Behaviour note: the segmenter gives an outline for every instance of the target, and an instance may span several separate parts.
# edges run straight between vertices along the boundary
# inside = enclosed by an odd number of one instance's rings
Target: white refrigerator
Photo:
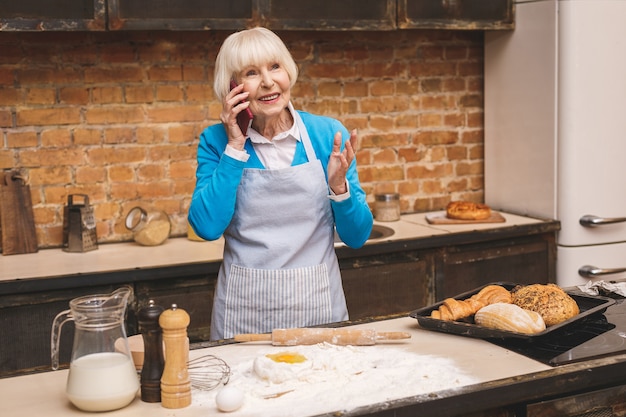
[[[557,238],[557,283],[562,286],[582,285],[588,281],[626,279],[626,0],[538,0],[516,2],[516,30],[505,32],[485,32],[485,202],[495,208],[525,215],[556,219],[562,223]]]

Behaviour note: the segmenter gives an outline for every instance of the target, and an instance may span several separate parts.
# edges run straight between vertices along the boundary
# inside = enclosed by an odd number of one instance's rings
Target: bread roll
[[[482,288],[478,293],[474,294],[471,298],[479,301],[486,305],[497,303],[512,303],[512,296],[509,290],[499,285],[491,284],[493,285],[488,285]]]
[[[523,286],[517,286],[511,290],[512,298],[512,302],[522,308],[539,313],[548,327],[562,322],[579,314],[579,308],[575,300],[558,286],[554,284],[534,284]]]
[[[485,306],[476,313],[474,319],[476,324],[484,327],[527,334],[534,334],[545,330],[546,326],[541,316],[535,312],[523,309],[515,304],[501,303],[496,303]]]
[[[488,219],[491,215],[491,211],[490,207],[484,204],[462,201],[453,201],[448,204],[446,208],[446,216],[451,219],[466,220],[481,220]]]

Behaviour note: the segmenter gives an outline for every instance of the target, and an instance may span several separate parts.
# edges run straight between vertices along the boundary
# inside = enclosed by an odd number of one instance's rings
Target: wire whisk
[[[210,391],[222,383],[227,384],[229,380],[231,372],[229,365],[222,359],[210,354],[207,354],[191,360],[188,363],[188,367],[189,379],[192,387],[199,390]]]

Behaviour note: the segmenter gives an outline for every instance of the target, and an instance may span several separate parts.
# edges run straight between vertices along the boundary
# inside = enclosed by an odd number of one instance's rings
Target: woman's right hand
[[[246,139],[237,123],[237,115],[242,111],[249,107],[250,103],[249,101],[243,101],[248,97],[249,92],[243,91],[243,84],[239,84],[230,91],[224,98],[222,111],[220,115],[220,119],[225,127],[228,137],[228,144],[232,147],[238,150],[243,150]]]

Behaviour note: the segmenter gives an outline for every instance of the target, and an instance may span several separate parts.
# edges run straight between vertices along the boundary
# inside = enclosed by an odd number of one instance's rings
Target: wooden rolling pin
[[[336,345],[349,345],[360,346],[375,345],[377,341],[408,339],[412,336],[406,332],[377,332],[373,329],[318,328],[293,328],[291,329],[274,329],[272,333],[258,334],[238,334],[234,336],[234,340],[240,342],[269,341],[275,346],[311,345],[324,342]]]

